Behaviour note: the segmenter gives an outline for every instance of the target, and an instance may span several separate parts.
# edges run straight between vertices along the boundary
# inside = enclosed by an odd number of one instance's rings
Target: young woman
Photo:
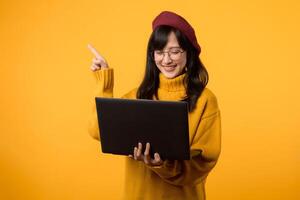
[[[187,101],[189,106],[189,135],[191,159],[187,161],[179,161],[161,160],[158,152],[154,154],[154,160],[149,154],[151,143],[144,144],[138,143],[126,160],[126,168],[124,198],[129,200],[138,199],[147,199],[151,200],[168,199],[186,199],[190,200],[197,199],[205,199],[205,181],[209,173],[216,164],[220,153],[221,143],[221,124],[220,113],[216,97],[211,90],[206,87],[208,80],[208,74],[199,57],[201,50],[192,27],[184,18],[172,12],[164,11],[157,16],[152,23],[153,31],[148,43],[147,54],[146,69],[144,78],[139,87],[134,89],[123,96],[123,98],[164,100]],[[93,47],[89,45],[90,49],[95,56],[91,68],[97,80],[97,92],[96,96],[107,97],[113,97],[113,69],[108,67],[106,60]],[[90,121],[89,132],[92,137],[99,140],[100,132],[98,128],[95,104],[93,107],[92,119]],[[143,145],[146,145],[145,151],[142,152]]]

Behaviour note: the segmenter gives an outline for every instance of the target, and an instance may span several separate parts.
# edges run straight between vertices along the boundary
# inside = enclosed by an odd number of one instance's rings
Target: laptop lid
[[[96,96],[96,104],[102,152],[121,155],[132,155],[134,147],[140,142],[143,144],[143,151],[144,153],[146,143],[150,142],[150,152],[152,159],[155,152],[159,153],[162,159],[175,160],[190,160],[188,120],[188,107],[187,102],[181,101],[164,101],[137,99],[103,98]]]

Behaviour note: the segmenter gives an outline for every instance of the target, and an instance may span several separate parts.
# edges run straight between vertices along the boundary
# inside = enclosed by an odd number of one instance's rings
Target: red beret
[[[201,48],[197,41],[197,40],[194,29],[193,28],[184,18],[177,14],[173,12],[167,11],[163,11],[153,20],[152,25],[152,29],[155,30],[158,26],[162,25],[166,25],[179,29],[189,40],[192,44],[197,50],[200,55],[201,49]]]

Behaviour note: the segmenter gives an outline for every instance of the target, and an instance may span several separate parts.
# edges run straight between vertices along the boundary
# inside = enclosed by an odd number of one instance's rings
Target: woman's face
[[[174,78],[183,73],[185,68],[186,62],[186,51],[183,50],[180,46],[177,40],[176,36],[174,32],[173,33],[172,31],[168,37],[168,41],[166,45],[163,50],[155,50],[154,53],[154,58],[156,65],[160,71],[165,77],[170,79]]]

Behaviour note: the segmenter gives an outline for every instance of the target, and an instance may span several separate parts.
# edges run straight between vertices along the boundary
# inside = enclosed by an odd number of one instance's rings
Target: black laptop
[[[158,152],[163,160],[190,160],[188,120],[188,107],[187,102],[181,101],[165,101],[134,99],[106,98],[95,97],[100,133],[101,148],[103,153],[108,153],[128,156],[129,154],[133,155],[133,149],[140,141],[143,145],[143,153],[145,148],[146,142],[150,143],[150,151],[152,159],[154,153]]]

